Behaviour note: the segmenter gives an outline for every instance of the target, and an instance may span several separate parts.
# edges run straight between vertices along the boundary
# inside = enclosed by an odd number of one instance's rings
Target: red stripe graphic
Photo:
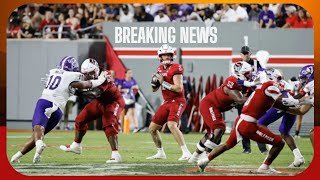
[[[281,57],[277,58],[276,57],[274,58],[270,58],[268,62],[269,65],[269,63],[272,64],[314,64],[314,58],[285,58],[287,57],[279,58]],[[234,63],[239,61],[242,59],[240,58],[232,58],[232,62]]]
[[[210,56],[208,55],[217,56],[230,56],[232,55],[232,51],[230,50],[212,50],[208,51],[207,49],[207,51],[203,50],[185,50],[180,53],[185,56],[189,55],[196,56],[194,55],[199,56]]]
[[[136,51],[132,50],[116,50],[116,53],[119,55],[125,55],[130,56],[137,55],[142,56],[146,55],[148,56],[152,55],[157,56],[157,51],[155,50],[140,50]]]

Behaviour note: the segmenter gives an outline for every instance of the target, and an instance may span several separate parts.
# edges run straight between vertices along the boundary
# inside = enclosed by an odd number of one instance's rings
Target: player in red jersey
[[[220,87],[211,92],[205,97],[201,100],[200,105],[200,112],[203,118],[206,128],[207,132],[197,145],[197,149],[189,160],[189,163],[194,163],[198,161],[200,155],[205,151],[209,153],[220,144],[222,135],[224,134],[226,126],[224,120],[222,116],[222,112],[228,111],[234,107],[235,103],[242,104],[248,99],[246,95],[252,92],[251,89],[244,86],[240,86],[237,82],[239,80],[247,81],[251,80],[253,70],[250,64],[246,62],[242,61],[241,62],[235,63],[233,67],[235,73],[228,77]]]
[[[106,161],[108,163],[117,163],[122,161],[120,155],[118,151],[118,140],[117,136],[118,132],[118,125],[117,121],[119,117],[120,113],[124,107],[124,101],[122,96],[118,89],[113,81],[106,81],[93,91],[96,93],[94,100],[87,104],[84,108],[78,115],[75,120],[75,135],[74,142],[70,145],[65,146],[61,144],[60,149],[66,152],[72,152],[77,154],[81,154],[82,150],[81,142],[88,128],[88,123],[102,116],[102,127],[104,131],[112,150],[111,159]],[[81,66],[81,72],[86,75],[87,79],[95,79],[99,74],[99,68],[98,64],[96,60],[90,58],[90,59],[85,60]],[[107,71],[110,76],[111,72]]]
[[[275,159],[283,148],[285,144],[280,135],[273,134],[271,131],[266,128],[257,125],[257,120],[265,114],[267,110],[271,108],[273,104],[282,105],[282,101],[281,101],[283,97],[278,87],[282,76],[279,70],[271,68],[266,70],[266,74],[268,81],[264,83],[255,90],[250,96],[246,102],[240,116],[238,116],[235,122],[235,127],[232,131],[226,143],[220,145],[216,148],[205,158],[199,160],[198,163],[199,168],[203,171],[209,162],[226,151],[232,148],[244,137],[265,144],[270,144],[273,146],[270,150],[268,155],[261,166],[258,168],[257,172],[264,173],[280,173],[269,166]]]
[[[164,101],[155,114],[149,127],[150,133],[157,148],[157,153],[146,159],[166,159],[166,155],[163,149],[159,130],[166,123],[172,134],[182,150],[182,155],[178,160],[187,160],[192,156],[186,145],[183,135],[177,126],[186,105],[186,100],[184,96],[183,83],[183,66],[179,64],[175,64],[172,62],[174,57],[174,49],[167,44],[164,44],[159,48],[158,53],[159,59],[161,64],[158,68],[156,73],[153,75],[151,84],[153,92],[157,91],[161,87],[163,97]]]

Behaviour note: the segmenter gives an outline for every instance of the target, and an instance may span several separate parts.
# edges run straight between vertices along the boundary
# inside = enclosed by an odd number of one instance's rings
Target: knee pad
[[[117,135],[118,134],[118,130],[113,126],[108,126],[106,127],[105,127],[104,131],[106,136],[108,137]]]
[[[213,142],[209,140],[205,140],[207,141],[203,144],[208,148],[211,149],[215,149],[218,145]]]

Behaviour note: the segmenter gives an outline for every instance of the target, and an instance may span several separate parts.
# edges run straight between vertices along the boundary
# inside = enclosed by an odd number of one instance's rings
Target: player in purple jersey
[[[280,131],[282,137],[292,151],[294,155],[294,159],[293,163],[292,163],[288,166],[292,168],[296,167],[300,167],[303,163],[304,165],[304,158],[301,154],[299,149],[296,144],[293,137],[290,135],[290,131],[294,124],[296,120],[296,115],[293,115],[282,111],[275,108],[270,108],[265,115],[261,117],[258,121],[258,124],[265,126],[267,126],[272,123],[276,121],[282,117],[282,120],[279,127],[279,133]],[[282,93],[284,97],[288,97],[288,92],[284,91]]]
[[[68,99],[75,91],[75,89],[84,89],[93,88],[98,86],[104,82],[107,78],[107,74],[105,73],[102,74],[94,80],[87,81],[83,81],[83,75],[79,71],[79,65],[76,59],[70,56],[65,56],[60,62],[58,68],[51,69],[44,89],[40,98],[39,98],[35,108],[32,121],[32,125],[33,133],[31,137],[25,144],[20,151],[13,155],[11,159],[11,163],[19,162],[19,159],[24,155],[36,147],[36,151],[33,159],[33,163],[38,163],[41,159],[41,155],[46,146],[44,142],[44,135],[50,132],[59,122],[62,116]]]

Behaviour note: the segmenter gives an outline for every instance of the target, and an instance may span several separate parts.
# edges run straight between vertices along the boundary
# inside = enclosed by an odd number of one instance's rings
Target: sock
[[[186,145],[187,144],[185,144],[181,146],[181,151],[182,149],[183,154],[190,154],[190,153]]]
[[[36,144],[36,147],[40,147],[43,143],[43,141],[41,140],[37,140],[35,144]]]
[[[80,147],[81,145],[82,144],[75,141],[73,142],[72,142],[71,146],[76,147]]]
[[[157,153],[165,154],[164,153],[164,151],[162,147],[161,148],[157,148]]]
[[[119,156],[120,155],[118,151],[112,151],[112,157],[117,156]]]
[[[296,130],[295,133],[296,136],[300,135],[299,134],[299,130]]]
[[[299,158],[303,157],[302,156],[299,149],[297,148],[293,150],[293,153],[295,157],[295,159]]]
[[[266,160],[265,159],[263,164],[267,165],[267,167],[272,163]]]
[[[24,155],[20,152],[22,151],[18,151],[17,153],[13,155],[13,156],[15,160],[19,159]]]
[[[268,165],[264,163],[259,167],[263,169],[268,169],[269,167],[269,165]]]

